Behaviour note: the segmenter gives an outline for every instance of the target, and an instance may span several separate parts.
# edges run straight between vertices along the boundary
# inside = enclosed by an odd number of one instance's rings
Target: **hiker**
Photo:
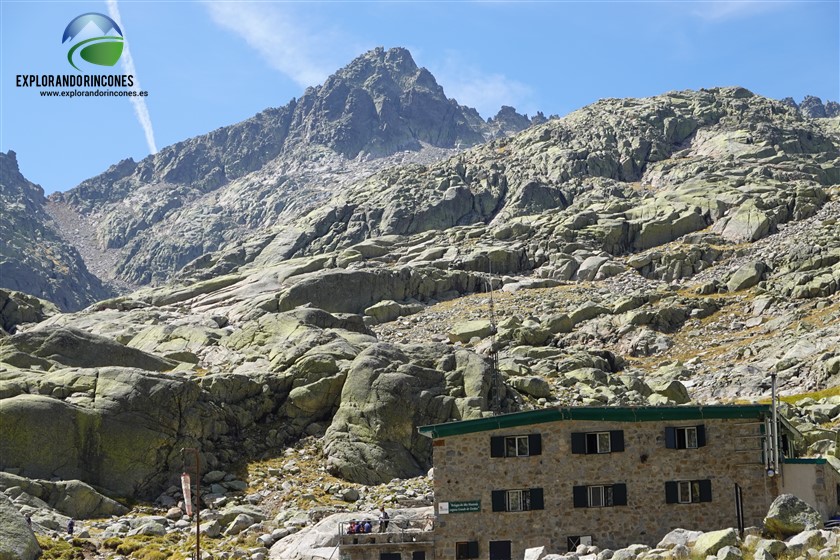
[[[383,506],[380,507],[379,524],[379,532],[382,533],[386,532],[389,522],[389,515]]]
[[[67,527],[67,531],[70,536],[72,536],[74,532],[74,521],[75,520],[71,519],[68,522]]]

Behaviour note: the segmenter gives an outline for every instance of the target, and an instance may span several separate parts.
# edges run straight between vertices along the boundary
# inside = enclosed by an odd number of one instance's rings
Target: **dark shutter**
[[[625,448],[624,447],[624,441],[623,430],[615,430],[610,432],[610,444],[611,452],[623,452]]]
[[[494,436],[490,438],[491,453],[491,457],[505,457],[505,438],[501,436]]]
[[[666,448],[673,449],[677,449],[677,439],[676,428],[672,427],[665,427],[665,438]]]
[[[511,552],[511,541],[489,541],[489,560],[511,560],[512,557]]]
[[[588,507],[588,491],[586,486],[573,486],[573,504],[575,508]]]
[[[492,511],[496,512],[501,511],[506,511],[506,491],[502,490],[498,490],[496,491],[492,491]]]
[[[412,560],[426,560],[426,557],[425,550],[417,550],[412,552]]]
[[[478,558],[479,554],[478,541],[469,541],[468,544],[468,558]]]
[[[712,502],[712,497],[711,480],[699,480],[700,498],[700,502]]]
[[[696,425],[697,439],[697,443],[698,447],[702,447],[706,445],[706,431],[704,425]]]
[[[678,490],[678,483],[674,481],[669,481],[665,483],[665,501],[667,504],[678,503],[679,499]]]
[[[544,506],[543,489],[541,488],[531,488],[530,491],[530,510],[543,510]]]
[[[627,489],[626,484],[621,483],[619,484],[615,484],[612,486],[613,496],[613,505],[618,506],[622,506],[627,505]]]
[[[573,454],[586,454],[586,433],[571,433],[571,449]]]
[[[529,455],[541,455],[541,434],[530,434],[528,437]]]

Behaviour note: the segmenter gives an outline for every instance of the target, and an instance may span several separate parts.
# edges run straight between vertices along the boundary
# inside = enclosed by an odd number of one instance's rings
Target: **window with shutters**
[[[615,431],[593,432],[575,432],[571,434],[572,441],[571,442],[572,453],[579,454],[604,454],[624,451],[624,435],[623,430],[613,430]]]
[[[603,485],[579,486],[573,487],[573,501],[574,507],[586,507],[590,508],[601,507],[607,507],[627,505],[627,493],[626,484]]]
[[[465,560],[479,557],[478,545],[478,541],[470,541],[466,542],[456,542],[456,560]]]
[[[507,540],[508,541],[489,541],[489,560],[512,560],[511,547],[511,541]]]
[[[530,456],[541,455],[541,434],[530,434],[526,435],[502,436],[494,436],[490,438],[491,442],[491,457],[526,457]]]
[[[711,480],[688,480],[686,481],[676,481],[666,482],[666,503],[675,503],[686,504],[708,502],[712,501]]]
[[[673,449],[695,449],[706,445],[705,425],[697,425],[699,426],[677,427],[668,427],[665,429],[666,435],[666,447]]]
[[[543,488],[533,488],[529,489],[497,490],[492,492],[492,509],[495,513],[497,511],[516,512],[523,511],[540,510],[544,509],[543,492]]]

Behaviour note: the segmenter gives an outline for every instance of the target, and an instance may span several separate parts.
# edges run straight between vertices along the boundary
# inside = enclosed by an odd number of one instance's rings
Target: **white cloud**
[[[232,2],[216,3],[206,1],[204,4],[214,21],[222,27],[232,31],[241,37],[265,59],[272,67],[288,76],[302,87],[319,85],[335,70],[348,61],[341,58],[356,54],[352,43],[338,31],[319,27],[316,32],[294,15],[293,7],[287,4],[245,3]]]
[[[536,111],[531,87],[521,82],[511,79],[500,73],[486,73],[474,65],[464,61],[460,55],[450,53],[442,64],[429,66],[430,70],[444,89],[448,97],[456,99],[460,104],[476,108],[484,118],[494,116],[503,105],[514,106],[518,112],[532,114]]]
[[[138,121],[143,129],[148,148],[151,154],[157,153],[157,150],[152,123],[144,97],[134,96],[129,98],[131,102]],[[139,79],[137,77],[136,68],[129,49],[128,41],[126,40],[121,58],[124,71],[126,74],[134,76],[133,85],[131,89],[135,91],[140,91]],[[106,0],[108,11],[110,16],[125,33],[124,28],[120,15],[118,6],[116,0]]]
[[[706,21],[717,22],[745,18],[777,10],[783,7],[791,2],[783,0],[711,0],[691,3],[692,8],[691,14]]]

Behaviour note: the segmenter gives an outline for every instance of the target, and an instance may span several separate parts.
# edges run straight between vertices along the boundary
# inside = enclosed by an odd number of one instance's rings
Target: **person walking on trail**
[[[389,522],[389,515],[383,506],[380,507],[379,522],[379,532],[382,533],[386,532]]]
[[[70,536],[72,536],[74,532],[74,521],[75,520],[71,519],[68,522],[67,527],[67,531]]]

